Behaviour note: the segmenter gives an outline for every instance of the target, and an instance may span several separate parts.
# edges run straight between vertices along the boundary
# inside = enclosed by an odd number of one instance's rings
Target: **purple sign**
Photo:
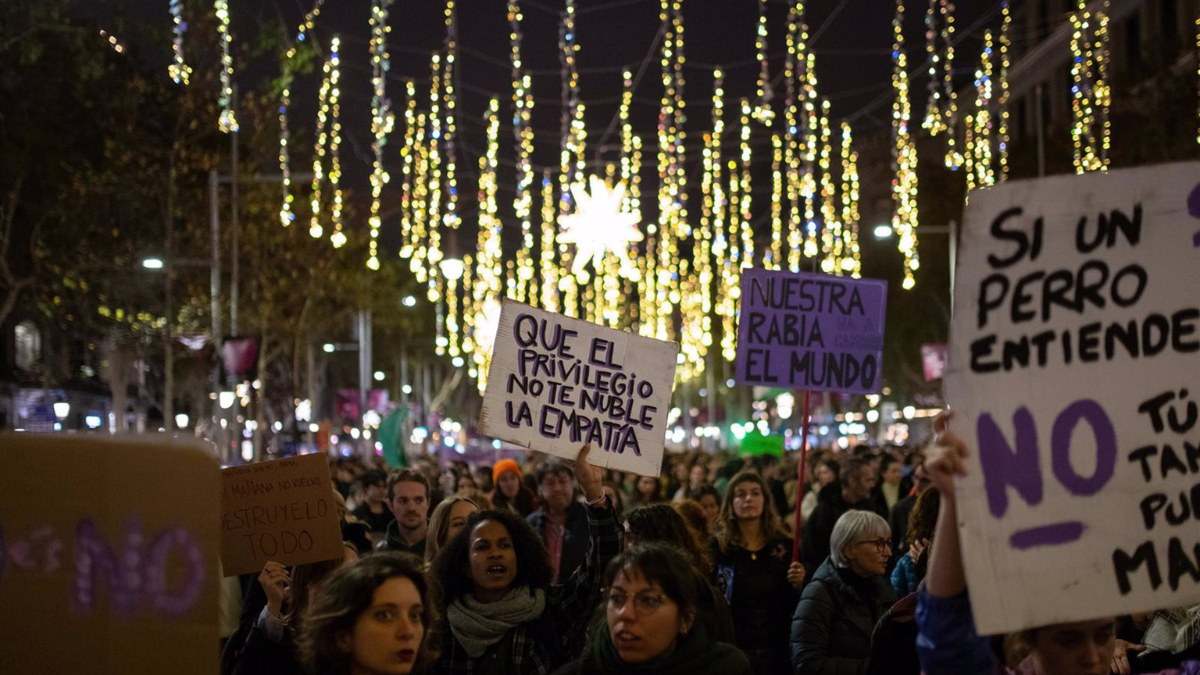
[[[855,394],[874,393],[880,390],[887,286],[885,281],[855,279],[816,274],[746,269],[742,277],[735,380],[742,384]]]

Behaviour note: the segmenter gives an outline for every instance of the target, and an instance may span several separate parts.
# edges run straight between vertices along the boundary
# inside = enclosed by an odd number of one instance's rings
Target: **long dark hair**
[[[441,601],[444,606],[473,591],[474,585],[469,569],[469,550],[471,533],[478,524],[485,521],[492,521],[504,526],[512,539],[517,566],[512,587],[528,586],[532,589],[549,589],[553,576],[553,571],[548,554],[540,538],[530,525],[518,515],[508,510],[493,509],[471,513],[463,530],[446,542],[437,558],[433,562],[430,575],[441,590]]]
[[[913,543],[921,539],[931,539],[935,530],[940,508],[940,491],[933,489],[926,489],[916,500],[908,519],[905,546],[910,548]]]
[[[411,553],[378,553],[332,572],[318,587],[309,602],[296,642],[299,658],[309,671],[323,675],[348,675],[351,671],[350,657],[337,644],[339,635],[352,630],[360,615],[370,608],[376,590],[391,578],[408,578],[416,587],[422,600],[421,619],[425,632],[413,671],[420,672],[437,657],[430,640],[430,628],[434,615],[434,602],[422,568],[422,561]]]
[[[739,472],[730,480],[723,500],[717,525],[716,539],[722,553],[728,552],[731,545],[743,546],[743,541],[738,522],[733,510],[734,495],[737,486],[746,483],[754,483],[760,487],[764,501],[762,513],[760,519],[765,543],[775,539],[787,539],[791,536],[785,527],[773,504],[773,498],[765,480],[758,474],[748,470]]]
[[[510,498],[504,494],[497,482],[490,496],[491,502],[496,509],[507,509],[514,510],[523,517],[527,516],[537,509],[538,500],[534,493],[522,483],[519,483],[518,492],[515,498]]]
[[[653,504],[634,508],[627,513],[626,522],[629,532],[639,543],[659,542],[676,546],[690,558],[698,571],[706,578],[711,574],[712,564],[706,549],[701,546],[696,534],[679,513],[669,504]]]

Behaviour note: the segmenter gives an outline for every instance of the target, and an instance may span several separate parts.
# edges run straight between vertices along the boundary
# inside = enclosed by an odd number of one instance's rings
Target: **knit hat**
[[[493,471],[493,481],[498,482],[500,476],[504,473],[510,471],[515,472],[520,480],[522,473],[518,464],[514,459],[501,459],[494,464]]]

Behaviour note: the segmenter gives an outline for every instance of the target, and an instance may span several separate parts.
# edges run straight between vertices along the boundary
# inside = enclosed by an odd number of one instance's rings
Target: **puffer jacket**
[[[863,593],[849,585],[830,559],[825,559],[803,593],[793,616],[791,636],[791,659],[795,675],[863,675],[867,673],[872,634],[878,621],[894,603],[895,597],[890,584],[883,576],[871,577],[861,585],[869,591]]]

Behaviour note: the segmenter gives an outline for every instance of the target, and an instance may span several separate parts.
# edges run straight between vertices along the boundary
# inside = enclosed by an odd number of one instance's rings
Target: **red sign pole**
[[[795,520],[792,562],[799,562],[801,528],[801,506],[804,495],[808,446],[808,429],[810,422],[810,391],[804,390],[801,434],[802,438],[798,472],[798,485],[796,493]]]

